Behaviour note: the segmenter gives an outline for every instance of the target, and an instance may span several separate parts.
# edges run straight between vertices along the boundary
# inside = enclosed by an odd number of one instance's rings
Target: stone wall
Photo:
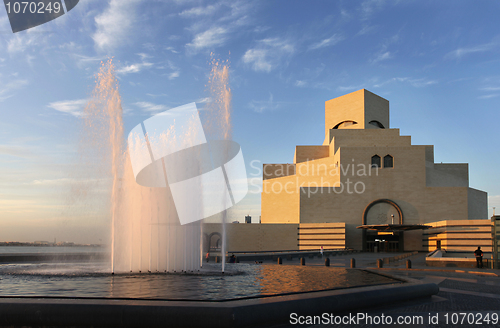
[[[226,223],[227,243],[227,252],[252,252],[273,251],[298,250],[298,224],[244,224]],[[222,225],[217,223],[208,223],[204,225],[205,244],[204,249],[206,253],[208,242],[207,237],[215,233],[222,235]],[[212,238],[218,238],[217,234]]]
[[[436,250],[438,241],[441,241],[441,249],[453,252],[473,252],[480,245],[483,252],[492,252],[491,229],[491,221],[487,219],[482,220],[449,220],[427,223],[434,228],[426,230],[423,234],[423,247],[430,251]]]
[[[299,226],[298,238],[299,248],[301,250],[320,250],[322,245],[324,250],[329,249],[345,249],[345,223],[301,223]]]

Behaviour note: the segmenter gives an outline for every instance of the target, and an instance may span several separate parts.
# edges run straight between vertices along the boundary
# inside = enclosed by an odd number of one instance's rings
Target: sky
[[[411,135],[413,145],[434,145],[436,163],[469,163],[469,186],[488,192],[488,216],[497,207],[500,214],[499,148],[498,125],[500,118],[500,27],[498,23],[499,1],[400,1],[368,0],[364,1],[296,0],[210,1],[192,0],[81,0],[74,9],[58,19],[28,30],[13,34],[4,7],[0,11],[0,241],[68,240],[83,243],[95,243],[106,238],[109,215],[90,209],[75,210],[68,195],[78,155],[82,110],[90,97],[101,62],[113,57],[122,100],[125,133],[152,115],[195,101],[201,110],[208,99],[207,83],[213,57],[230,63],[230,85],[232,96],[233,139],[241,145],[251,184],[248,196],[231,211],[231,220],[243,221],[248,213],[256,223],[260,214],[260,195],[257,190],[262,176],[255,168],[265,163],[292,163],[296,145],[321,145],[324,138],[324,101],[364,88],[390,101],[390,128],[399,128],[402,135]]]

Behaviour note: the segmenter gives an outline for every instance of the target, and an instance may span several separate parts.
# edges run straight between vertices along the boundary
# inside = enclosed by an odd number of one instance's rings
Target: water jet
[[[255,320],[259,317],[247,312],[249,307],[243,307],[241,302],[253,302],[253,311],[270,317],[289,315],[291,309],[300,308],[311,301],[320,304],[325,300],[344,305],[343,310],[350,309],[344,304],[358,304],[361,295],[372,301],[380,298],[380,290],[360,292],[351,303],[345,301],[345,288],[351,287],[390,284],[396,298],[414,293],[417,297],[436,293],[432,286],[406,289],[404,293],[397,289],[402,282],[361,270],[309,266],[255,265],[242,263],[226,265],[226,233],[227,210],[221,212],[222,239],[220,264],[203,264],[203,226],[200,221],[181,224],[172,192],[165,181],[165,187],[157,186],[145,187],[138,184],[134,176],[130,152],[124,145],[121,101],[111,59],[102,65],[97,77],[92,99],[84,111],[85,147],[95,147],[102,156],[98,171],[108,174],[110,194],[110,232],[111,236],[109,261],[94,263],[85,262],[38,264],[24,264],[0,266],[2,285],[0,297],[0,324],[49,326],[64,324],[70,326],[78,324],[97,326],[107,323],[119,326],[162,326],[166,320],[175,321],[177,326],[195,326],[198,319],[197,326],[234,326],[234,320],[241,320],[236,314],[246,312],[245,316]],[[228,66],[214,63],[209,84],[212,100],[206,111],[209,117],[205,132],[214,139],[231,146],[230,103],[231,94],[227,84]],[[188,123],[185,132],[187,142],[192,141]],[[230,156],[227,150],[222,158],[218,160],[225,164]],[[273,296],[287,296],[287,305],[282,307],[283,298]],[[214,314],[206,318],[199,318],[208,313]],[[212,142],[207,147],[212,148],[218,143]],[[222,199],[224,204],[235,200]],[[141,148],[148,145],[136,144]],[[124,321],[115,321],[123,317]]]

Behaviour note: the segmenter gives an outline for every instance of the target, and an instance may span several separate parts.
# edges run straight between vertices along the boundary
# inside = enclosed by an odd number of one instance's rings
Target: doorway
[[[370,231],[366,231],[365,246],[367,252],[403,252],[403,232],[386,232]]]

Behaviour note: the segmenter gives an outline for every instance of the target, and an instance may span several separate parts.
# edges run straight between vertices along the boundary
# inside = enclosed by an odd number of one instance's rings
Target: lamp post
[[[500,216],[498,215],[493,214],[491,218],[492,226],[492,258],[493,266],[492,268],[498,269],[499,263],[499,246],[498,237],[500,234]]]

